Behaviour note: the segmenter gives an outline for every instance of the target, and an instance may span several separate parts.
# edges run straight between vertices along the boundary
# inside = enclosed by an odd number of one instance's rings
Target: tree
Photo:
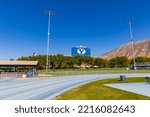
[[[48,58],[50,58],[49,62],[50,60],[50,68],[52,69],[56,69],[58,66],[56,59],[56,55],[53,55],[52,57],[52,55]]]
[[[65,56],[61,54],[57,54],[59,55],[53,55],[49,56],[49,62],[50,64],[49,68],[52,69],[70,69],[74,67],[75,66],[79,66],[84,65],[85,67],[88,66],[93,66],[95,65],[101,67],[128,67],[130,62],[128,58],[123,56],[121,57],[119,57],[113,58],[109,60],[101,58],[95,58],[87,56],[88,57],[81,56],[77,56],[73,57],[69,56]],[[18,60],[22,60],[31,61],[35,60],[38,61],[38,65],[37,68],[40,69],[45,69],[46,67],[46,57],[47,59],[46,55],[40,55],[36,56],[31,56],[18,58]],[[137,58],[136,57],[137,61],[142,61],[142,62],[144,61],[149,62],[150,60],[150,58],[139,58],[141,57]]]
[[[110,59],[110,63],[109,61],[110,67],[128,67],[130,63],[129,59],[126,57],[124,56],[120,56],[122,57],[118,57]]]
[[[94,61],[94,65],[96,66],[103,67],[107,67],[108,65],[108,60],[107,59],[99,58],[95,58]]]
[[[94,58],[89,56],[86,56],[84,59],[84,64],[87,66],[93,66],[94,64]]]
[[[65,58],[62,54],[58,54],[57,56],[56,54],[56,59],[55,59],[57,64],[57,68],[60,69],[65,67]]]
[[[137,62],[150,62],[150,58],[146,57],[138,57],[134,60]]]
[[[85,57],[78,55],[80,56],[76,56],[74,57],[75,61],[75,64],[79,66],[81,66],[85,61]]]
[[[76,62],[74,58],[69,56],[66,56],[65,59],[66,64],[66,68],[70,68],[69,69],[74,67]]]

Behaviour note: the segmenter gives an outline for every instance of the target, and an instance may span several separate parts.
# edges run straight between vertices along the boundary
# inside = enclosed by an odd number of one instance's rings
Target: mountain
[[[114,58],[118,56],[125,56],[129,58],[132,58],[132,46],[131,44],[133,43],[129,43],[124,45],[123,45],[116,49],[106,53],[101,56],[102,58],[109,59]],[[146,57],[150,57],[150,39],[146,40],[145,40],[134,42],[135,57],[140,57],[138,56]]]

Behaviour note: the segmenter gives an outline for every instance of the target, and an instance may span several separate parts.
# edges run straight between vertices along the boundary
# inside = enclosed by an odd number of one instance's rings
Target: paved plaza
[[[139,94],[150,97],[150,84],[146,83],[123,83],[119,84],[106,84],[106,86],[108,86],[119,89],[131,92]]]

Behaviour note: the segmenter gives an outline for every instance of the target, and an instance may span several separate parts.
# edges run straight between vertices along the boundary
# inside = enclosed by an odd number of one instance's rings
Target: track
[[[146,73],[142,74],[141,73],[137,74],[137,73],[135,74],[109,74],[91,75],[87,75],[69,76],[56,77],[44,78],[38,78],[22,80],[12,79],[0,79],[0,100],[45,100],[52,99],[56,96],[70,89],[80,85],[83,84],[97,80],[105,79],[110,78],[119,78],[120,75],[125,75],[128,77],[135,77],[146,76],[150,76],[150,74]]]

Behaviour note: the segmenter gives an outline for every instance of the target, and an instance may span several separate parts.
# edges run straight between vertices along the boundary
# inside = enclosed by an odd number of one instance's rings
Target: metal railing
[[[27,74],[26,73],[16,72],[1,72],[0,74],[0,78],[22,78],[24,74],[25,75],[26,75],[27,78]],[[38,75],[34,73],[32,76],[32,77],[36,77]]]
[[[13,72],[15,73],[9,72],[3,72],[0,74],[0,78],[18,78],[22,77],[22,74],[21,73]]]

